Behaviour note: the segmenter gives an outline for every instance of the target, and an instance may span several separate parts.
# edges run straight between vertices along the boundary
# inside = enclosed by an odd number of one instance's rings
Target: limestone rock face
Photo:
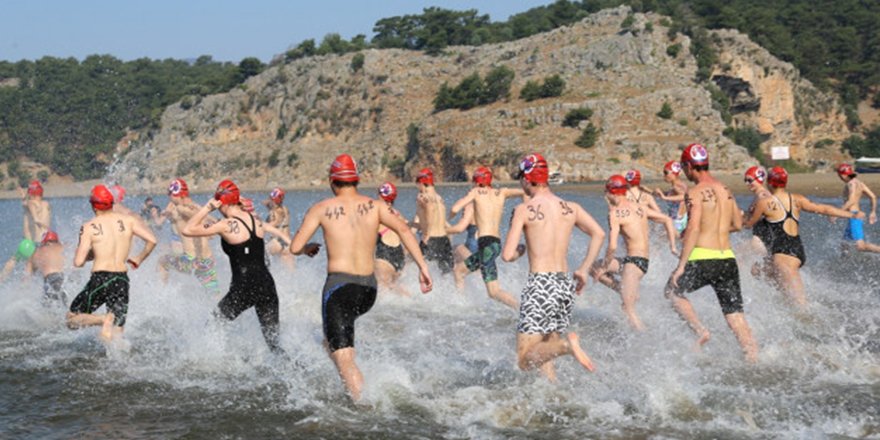
[[[623,7],[598,12],[573,25],[512,42],[476,47],[451,47],[438,57],[405,50],[366,50],[364,67],[356,72],[351,67],[352,55],[312,57],[274,66],[228,93],[200,98],[189,97],[167,108],[161,119],[161,129],[137,137],[112,171],[117,181],[160,190],[175,176],[187,178],[194,189],[211,189],[220,179],[231,177],[245,187],[258,187],[324,184],[332,158],[344,151],[353,155],[366,182],[400,177],[409,181],[415,170],[432,165],[439,180],[465,180],[477,165],[491,165],[501,179],[509,178],[521,156],[535,150],[544,154],[568,181],[599,180],[636,166],[646,177],[658,177],[665,162],[679,157],[681,148],[695,141],[708,146],[715,170],[740,171],[756,161],[721,133],[729,126],[714,107],[710,91],[694,80],[697,68],[687,37],[680,35],[670,41],[662,16],[634,13],[634,24],[625,30],[620,25],[632,11]],[[762,146],[792,145],[796,160],[806,163],[836,159],[834,150],[812,147],[821,139],[841,140],[849,135],[836,101],[812,88],[790,65],[778,61],[737,32],[718,31],[722,62],[713,79],[730,96],[734,125],[754,127],[769,138]],[[457,85],[462,78],[475,72],[483,76],[499,64],[516,72],[509,99],[473,109],[434,112],[433,100],[441,84]],[[539,81],[557,73],[567,82],[563,96],[526,102],[518,96],[527,80]],[[593,109],[593,116],[578,129],[561,126],[567,111],[582,107]],[[584,149],[573,144],[589,122],[600,130],[595,146]],[[665,119],[656,115],[666,102],[673,108],[673,117]],[[681,48],[674,58],[666,49],[674,44]]]

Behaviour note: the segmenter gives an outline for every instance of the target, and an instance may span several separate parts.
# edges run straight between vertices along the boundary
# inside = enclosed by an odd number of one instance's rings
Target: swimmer
[[[663,171],[664,177],[664,181],[671,185],[670,189],[665,192],[659,188],[655,189],[655,195],[667,203],[667,209],[666,213],[673,221],[675,227],[679,234],[683,232],[687,224],[687,210],[684,201],[684,197],[688,189],[687,183],[681,181],[679,177],[682,171],[680,162],[674,160],[666,163]]]
[[[413,258],[419,269],[420,288],[424,294],[432,289],[432,280],[417,241],[405,222],[387,204],[359,194],[357,190],[359,179],[357,167],[350,155],[343,154],[336,157],[329,170],[329,184],[334,196],[316,203],[307,211],[290,247],[291,252],[296,255],[306,254],[312,258],[319,250],[320,245],[307,242],[321,227],[327,248],[327,277],[322,293],[322,319],[325,346],[351,399],[356,402],[361,398],[364,378],[355,361],[355,320],[370,310],[375,303],[377,282],[374,274],[377,231],[382,226],[389,228],[399,236],[403,245]]]
[[[375,267],[376,278],[381,287],[389,289],[402,296],[408,297],[412,294],[398,282],[405,264],[405,258],[404,249],[399,236],[389,228],[379,225],[375,256],[376,260]],[[398,194],[396,186],[390,182],[385,182],[378,188],[378,194],[390,211],[406,222],[406,220],[400,212],[392,207]]]
[[[842,209],[857,213],[861,212],[860,203],[862,196],[868,197],[871,203],[871,210],[867,217],[869,225],[873,225],[876,222],[877,198],[875,194],[861,181],[857,178],[857,174],[851,165],[847,164],[840,164],[837,169],[838,177],[846,184],[844,188]],[[856,217],[850,219],[844,234],[844,240],[847,242],[854,242],[856,250],[864,252],[880,253],[880,245],[872,244],[867,242],[864,232],[864,219]]]
[[[281,237],[285,234],[242,209],[240,192],[235,183],[228,179],[220,182],[212,199],[192,215],[181,230],[184,237],[210,237],[216,235],[221,237],[221,248],[228,257],[231,266],[232,278],[228,293],[220,301],[214,315],[230,321],[236,319],[242,312],[254,307],[265,342],[273,353],[285,354],[279,343],[279,302],[274,280],[266,265],[264,236],[267,232]],[[223,220],[215,222],[208,221],[208,215],[216,209],[223,215]]]
[[[635,169],[628,170],[624,176],[629,186],[626,197],[630,201],[642,206],[646,206],[655,211],[659,212],[661,211],[656,201],[649,190],[641,186],[641,175],[639,170]]]
[[[698,338],[697,343],[698,348],[709,341],[711,332],[700,322],[692,304],[684,295],[708,285],[714,289],[725,318],[740,345],[746,360],[751,363],[757,362],[758,347],[744,315],[738,266],[730,244],[729,233],[742,229],[742,213],[738,207],[731,191],[709,173],[709,156],[706,148],[698,144],[690,144],[682,153],[681,162],[684,173],[696,185],[688,190],[685,200],[688,207],[688,224],[683,236],[683,247],[678,266],[671,275],[665,289],[665,296],[670,299],[675,310],[688,324]]]
[[[283,204],[285,196],[285,192],[280,188],[276,187],[270,192],[269,197],[263,204],[270,210],[266,222],[289,235],[290,223],[290,213],[288,208]],[[293,255],[288,252],[288,243],[283,242],[280,238],[274,236],[267,242],[266,249],[269,255],[275,255],[279,257],[284,265],[291,271],[295,268],[295,259]]]
[[[64,262],[63,247],[56,232],[49,230],[44,235],[39,246],[34,253],[32,258],[33,266],[44,278],[42,303],[46,306],[57,305],[66,306],[68,300],[66,291],[63,286],[65,280],[64,273]]]
[[[47,201],[43,199],[44,190],[41,184],[38,180],[32,180],[22,198],[22,205],[24,209],[23,226],[23,237],[34,242],[41,239],[51,226],[51,206]]]
[[[172,252],[163,256],[160,261],[158,268],[162,282],[167,283],[170,269],[180,273],[193,274],[208,294],[215,296],[220,296],[220,290],[215,267],[216,262],[210,246],[209,237],[203,236],[193,237],[184,235],[178,237],[182,248],[177,253],[172,247]],[[165,215],[168,219],[174,231],[179,233],[200,208],[190,197],[187,184],[183,179],[178,178],[170,182],[168,190],[169,204],[165,211]],[[205,218],[205,225],[213,223],[217,221],[209,216]]]
[[[519,368],[526,371],[538,369],[551,381],[557,380],[553,360],[561,355],[572,355],[583,368],[592,372],[595,368],[591,360],[581,347],[578,335],[572,331],[563,337],[570,322],[575,293],[580,294],[587,281],[587,270],[593,265],[600,251],[605,234],[600,225],[578,204],[561,199],[552,193],[548,185],[548,164],[540,154],[530,154],[521,161],[518,177],[523,189],[530,199],[515,208],[502,253],[502,260],[509,262],[514,261],[527,251],[529,262],[529,276],[521,297],[519,324],[517,330],[517,355]],[[590,236],[590,244],[584,260],[573,274],[569,273],[568,252],[572,231],[576,227]],[[519,245],[520,239],[524,233],[526,242],[525,248]]]
[[[767,180],[772,192],[772,196],[759,199],[754,206],[744,226],[749,227],[764,222],[766,228],[765,239],[773,267],[772,273],[775,286],[786,295],[787,300],[803,310],[807,305],[803,282],[799,271],[806,261],[805,251],[799,235],[799,226],[800,212],[805,211],[830,216],[853,219],[864,219],[864,213],[857,211],[853,212],[822,204],[812,202],[803,195],[786,192],[788,174],[783,167],[774,167],[768,173]]]
[[[505,200],[511,197],[522,197],[524,193],[523,189],[492,188],[492,171],[486,167],[480,167],[474,172],[473,179],[476,185],[468,194],[456,202],[450,210],[454,215],[462,211],[465,206],[472,205],[475,221],[479,235],[477,252],[469,256],[465,261],[466,268],[471,272],[480,270],[489,297],[504,304],[513,309],[517,309],[518,303],[511,294],[502,289],[498,280],[498,273],[496,261],[501,252],[500,225],[503,215]]]
[[[749,243],[753,252],[762,259],[758,262],[754,263],[751,272],[754,277],[759,278],[772,276],[773,269],[772,258],[768,251],[772,241],[770,226],[765,217],[761,217],[757,222],[745,222],[743,227],[752,229],[753,236]],[[764,185],[767,177],[767,171],[761,166],[752,166],[745,171],[744,182],[755,196],[748,210],[744,214],[746,218],[751,218],[754,213],[759,202],[773,197]]]
[[[72,329],[90,326],[103,326],[99,337],[107,342],[121,337],[128,313],[129,291],[128,264],[136,270],[150,254],[156,245],[156,239],[152,232],[130,216],[113,212],[114,196],[104,185],[96,185],[91,192],[90,201],[95,217],[82,225],[79,240],[74,259],[74,267],[83,267],[87,261],[92,261],[91,277],[85,288],[72,300],[67,317],[67,326]],[[135,235],[144,241],[144,247],[140,254],[129,258],[131,243]],[[93,313],[104,303],[107,308],[107,313],[102,315]]]
[[[418,174],[416,180],[419,191],[417,198],[417,210],[416,219],[413,223],[421,233],[420,249],[427,261],[436,261],[442,273],[447,274],[453,270],[454,262],[451,243],[446,230],[447,226],[446,211],[443,199],[436,191],[434,184],[434,178],[432,170],[424,167]]]
[[[623,176],[613,175],[606,183],[606,200],[609,206],[608,222],[609,226],[608,243],[604,259],[596,262],[593,267],[593,277],[616,292],[621,295],[623,311],[631,327],[638,332],[645,328],[635,309],[635,305],[639,297],[639,284],[649,268],[649,231],[648,220],[662,222],[666,228],[671,252],[677,255],[676,240],[677,233],[671,218],[646,206],[640,206],[626,199],[627,183]],[[619,235],[623,236],[627,255],[623,258],[615,257]]]
[[[145,200],[141,209],[140,214],[141,218],[146,222],[151,225],[159,226],[163,223],[164,219],[160,215],[161,211],[157,205],[155,205],[152,197],[148,196]]]

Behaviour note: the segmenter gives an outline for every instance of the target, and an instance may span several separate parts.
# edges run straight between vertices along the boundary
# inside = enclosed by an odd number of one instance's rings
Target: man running
[[[290,223],[290,213],[288,208],[284,204],[285,193],[282,188],[276,187],[270,192],[269,197],[263,204],[270,210],[266,222],[289,235]],[[267,243],[266,248],[267,252],[271,255],[277,255],[288,269],[293,270],[295,266],[295,257],[287,251],[287,243],[282,242],[281,238],[273,236]]]
[[[808,306],[799,270],[806,261],[806,254],[799,233],[800,212],[805,211],[828,216],[853,219],[864,219],[864,213],[859,211],[851,212],[831,206],[812,202],[803,195],[790,193],[785,190],[789,176],[783,167],[774,167],[769,171],[767,180],[772,192],[771,197],[759,198],[750,211],[750,216],[743,226],[750,227],[763,224],[765,229],[763,239],[766,244],[773,266],[771,273],[776,287],[784,293],[790,302],[802,309]]]
[[[184,235],[179,238],[182,245],[182,252],[173,252],[162,257],[158,266],[162,283],[167,283],[170,269],[185,274],[194,274],[204,289],[212,295],[219,295],[220,291],[215,268],[215,262],[209,241],[209,237],[201,236],[188,236]],[[171,224],[172,230],[179,234],[190,220],[200,209],[190,197],[187,184],[183,179],[178,178],[172,181],[169,186],[168,193],[170,201],[165,213]],[[214,223],[214,219],[207,217],[207,223]]]
[[[35,242],[41,239],[51,226],[51,206],[43,197],[44,190],[41,184],[38,180],[32,180],[29,185],[26,194],[23,196],[22,205],[24,209],[23,226],[23,234],[24,238]]]
[[[436,191],[434,184],[434,178],[432,170],[427,167],[419,171],[416,179],[419,191],[417,198],[417,220],[415,224],[421,233],[420,249],[427,261],[436,261],[442,273],[447,274],[453,270],[454,263],[451,242],[447,234],[447,224],[445,204],[442,198]]]
[[[594,371],[593,363],[580,346],[578,334],[569,331],[565,338],[560,337],[568,328],[576,291],[579,295],[587,282],[587,272],[598,256],[605,234],[599,224],[578,204],[561,199],[552,193],[548,185],[548,164],[540,154],[532,154],[522,159],[518,177],[525,192],[531,199],[516,207],[502,253],[502,260],[510,262],[520,257],[524,251],[519,245],[520,237],[525,234],[529,263],[529,276],[521,297],[519,324],[517,330],[517,355],[519,368],[523,370],[539,369],[551,381],[557,380],[553,360],[557,357],[570,354],[587,370]],[[572,276],[569,272],[567,256],[572,231],[575,226],[590,236],[590,245],[584,260]]]
[[[93,260],[91,278],[86,286],[72,302],[67,317],[67,326],[72,329],[90,326],[103,326],[99,336],[108,343],[122,334],[128,311],[129,295],[128,263],[134,269],[138,268],[154,249],[156,240],[152,232],[133,217],[113,212],[114,197],[104,185],[97,185],[91,190],[90,203],[96,216],[81,226],[79,242],[74,259],[74,267],[81,267],[88,261]],[[145,244],[141,254],[129,258],[129,252],[134,235],[141,238]],[[101,305],[106,303],[107,313],[103,315],[94,313]]]
[[[514,309],[518,307],[517,301],[509,293],[502,289],[498,280],[498,273],[496,261],[501,252],[500,228],[506,199],[512,197],[522,197],[524,193],[523,189],[492,188],[492,172],[486,167],[480,167],[474,172],[473,179],[476,186],[454,204],[451,211],[455,216],[469,204],[473,206],[474,218],[479,235],[477,252],[470,255],[464,262],[467,269],[472,272],[480,269],[489,297]]]
[[[184,237],[209,237],[218,234],[221,238],[221,248],[229,258],[232,276],[228,293],[220,301],[215,315],[231,321],[250,308],[254,307],[265,342],[272,352],[278,354],[284,353],[279,343],[279,302],[274,280],[266,265],[264,236],[265,232],[284,237],[284,233],[269,225],[264,223],[243,208],[239,189],[235,183],[228,179],[220,182],[212,199],[188,219],[181,231]],[[217,210],[223,215],[224,219],[215,223],[206,219],[213,210]]]
[[[319,245],[308,242],[318,229],[322,229],[327,250],[327,277],[322,293],[322,317],[325,346],[351,399],[356,402],[360,400],[364,381],[363,376],[355,361],[355,320],[371,309],[376,299],[376,279],[374,275],[374,266],[378,227],[382,224],[395,232],[418,266],[421,289],[424,294],[432,289],[432,280],[416,239],[404,221],[384,203],[359,194],[357,188],[359,177],[355,162],[349,155],[343,154],[336,157],[329,170],[329,183],[334,196],[317,203],[308,210],[299,229],[296,233],[290,247],[292,254],[313,256],[319,251]]]
[[[33,266],[43,277],[44,282],[42,303],[46,306],[57,305],[66,306],[68,300],[66,292],[63,286],[65,280],[64,273],[64,262],[63,247],[56,232],[50,230],[45,233],[40,245],[33,254],[32,259]]]
[[[871,226],[876,222],[877,198],[873,192],[862,182],[858,178],[852,166],[848,164],[840,164],[837,169],[837,174],[842,181],[846,183],[844,188],[842,209],[857,213],[861,212],[860,203],[862,196],[868,197],[871,202],[871,210],[867,220]],[[844,234],[844,240],[854,242],[857,250],[864,252],[880,253],[880,246],[873,244],[867,242],[864,233],[864,218],[855,217],[850,219]]]
[[[627,194],[627,199],[641,206],[646,206],[655,211],[659,212],[660,209],[650,191],[647,190],[641,186],[641,175],[639,170],[635,169],[631,169],[625,173],[624,177],[629,186]]]
[[[644,330],[644,326],[635,309],[635,305],[639,297],[639,284],[649,268],[649,232],[648,219],[664,224],[669,239],[670,249],[673,254],[677,253],[675,238],[677,234],[671,218],[646,206],[640,206],[626,199],[627,182],[623,176],[615,175],[610,177],[606,183],[606,200],[609,206],[608,222],[609,226],[608,243],[604,260],[597,261],[593,268],[593,275],[595,279],[621,295],[623,311],[631,327],[638,331]],[[615,257],[619,235],[623,236],[627,255],[623,258]]]
[[[744,315],[738,267],[730,244],[729,233],[742,229],[742,216],[731,191],[709,173],[709,154],[701,144],[690,144],[682,153],[681,159],[682,167],[688,179],[697,185],[688,190],[685,200],[688,207],[688,224],[683,237],[684,243],[678,266],[671,275],[665,290],[666,297],[670,299],[674,308],[698,337],[697,348],[710,341],[710,332],[699,320],[692,305],[684,295],[708,285],[713,287],[726,320],[740,345],[747,361],[753,363],[757,361],[758,348]]]

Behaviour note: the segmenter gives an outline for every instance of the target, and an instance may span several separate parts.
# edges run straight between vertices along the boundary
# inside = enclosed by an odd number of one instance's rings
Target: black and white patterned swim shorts
[[[569,324],[574,301],[575,285],[571,274],[562,272],[552,273],[530,273],[521,297],[520,316],[517,332],[531,334],[547,334],[555,332],[561,333],[565,331]]]

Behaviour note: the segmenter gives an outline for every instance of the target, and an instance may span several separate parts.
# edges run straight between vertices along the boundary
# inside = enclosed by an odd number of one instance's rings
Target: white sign
[[[790,152],[788,146],[775,146],[771,148],[771,160],[786,160],[790,159]]]

